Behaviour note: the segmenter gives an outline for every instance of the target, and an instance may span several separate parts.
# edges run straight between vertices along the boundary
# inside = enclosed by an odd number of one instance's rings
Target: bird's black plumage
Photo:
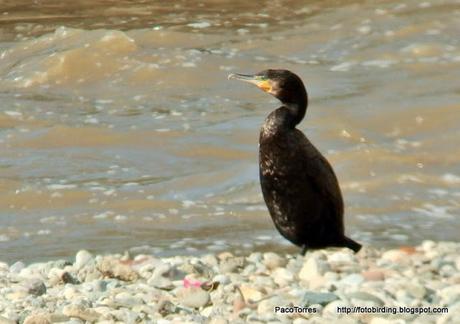
[[[360,244],[345,236],[343,220],[344,206],[342,196],[335,173],[327,160],[313,145],[302,132],[296,129],[296,125],[301,122],[305,114],[308,103],[308,95],[301,79],[292,72],[285,70],[266,70],[254,75],[233,74],[228,77],[256,84],[259,88],[273,95],[282,102],[282,106],[270,113],[265,120],[260,132],[259,145],[259,159],[260,181],[264,199],[274,223],[279,232],[287,239],[297,245],[303,247],[303,254],[308,249],[313,249],[331,247],[347,247],[356,252],[361,248]]]

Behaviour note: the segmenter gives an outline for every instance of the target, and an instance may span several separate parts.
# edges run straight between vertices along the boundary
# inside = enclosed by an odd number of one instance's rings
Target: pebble
[[[12,273],[19,274],[21,270],[22,270],[26,267],[24,263],[21,261],[17,261],[19,262],[16,262],[10,266],[10,272]]]
[[[219,274],[213,278],[213,282],[218,282],[223,285],[226,285],[230,283],[231,282],[229,277],[227,275]]]
[[[455,261],[456,268],[459,272],[460,270],[460,256],[458,256]]]
[[[361,284],[364,280],[364,278],[361,274],[353,273],[348,275],[341,280],[341,284],[344,285],[357,286]]]
[[[408,258],[408,253],[407,253],[403,250],[389,250],[385,252],[384,252],[381,259],[393,262],[400,262],[406,260],[407,256]]]
[[[37,296],[40,296],[46,293],[46,287],[43,281],[39,279],[33,279],[26,282],[22,284],[29,294]]]
[[[174,288],[174,286],[172,283],[172,281],[167,278],[164,278],[164,277],[160,275],[155,275],[157,276],[152,276],[147,282],[147,284],[159,289],[170,290]]]
[[[263,263],[267,268],[267,269],[271,270],[275,269],[279,267],[283,267],[287,264],[287,260],[284,258],[275,253],[271,252],[268,252],[263,254]]]
[[[98,265],[98,270],[104,275],[110,278],[115,278],[124,281],[132,281],[137,279],[138,275],[129,265],[123,263],[122,264],[120,260],[113,257],[104,257]]]
[[[91,261],[93,260],[93,255],[87,251],[85,250],[81,250],[77,252],[75,259],[75,266],[78,271]]]
[[[414,283],[408,283],[406,286],[406,288],[407,292],[415,298],[418,299],[423,299],[425,296],[427,292],[427,291],[422,285]]]
[[[94,322],[100,318],[101,314],[91,309],[86,308],[82,305],[70,304],[71,305],[64,306],[62,312],[63,314],[68,316],[71,317],[75,317],[84,321]]]
[[[24,321],[23,324],[50,324],[52,323],[48,314],[33,314],[28,316],[27,316]],[[0,322],[1,324],[1,320]]]
[[[264,299],[259,302],[257,308],[257,313],[261,315],[273,313],[274,307],[277,306],[281,306],[285,304],[285,300],[277,296],[275,296],[268,299]]]
[[[303,265],[298,275],[299,279],[304,282],[312,289],[316,289],[322,286],[325,282],[324,277],[323,279],[323,274],[330,270],[330,265],[323,260],[316,257],[310,257]]]
[[[246,285],[242,285],[239,289],[243,298],[246,303],[250,303],[257,302],[262,299],[264,295],[263,294],[262,292],[256,289]]]
[[[3,324],[16,324],[16,321],[9,319],[3,316],[0,316],[0,323]]]
[[[366,301],[371,302],[377,305],[378,306],[383,306],[384,302],[379,298],[369,293],[361,291],[358,291],[347,294],[347,297],[351,300],[356,299],[354,300],[358,300],[357,306],[358,305],[362,304],[362,301]]]
[[[405,321],[403,320],[395,320],[387,319],[380,317],[373,317],[369,323],[370,324],[405,324]]]
[[[63,283],[69,283],[75,285],[80,284],[80,281],[77,279],[72,275],[68,272],[65,271],[61,273],[60,279],[61,279]]]
[[[460,312],[460,301],[457,300],[457,302],[449,307],[449,312],[440,316],[436,322],[436,324],[453,324],[458,323],[458,315]]]
[[[311,322],[304,318],[297,318],[291,323],[296,324],[307,324],[311,323]]]
[[[132,307],[134,306],[143,304],[143,302],[142,298],[136,297],[132,295],[132,294],[125,291],[125,292],[118,293],[115,297],[115,301],[121,306],[124,307]]]
[[[225,274],[226,273],[231,273],[243,268],[244,267],[245,259],[241,257],[230,257],[221,261],[219,268],[220,272]]]
[[[317,304],[324,306],[335,300],[339,299],[339,297],[333,293],[327,292],[322,292],[306,291],[302,299],[302,305],[308,306],[312,305]]]
[[[294,275],[288,270],[284,268],[279,268],[278,266],[272,273],[273,281],[280,287],[288,285],[294,280]]]
[[[256,252],[245,257],[226,252],[196,256],[180,256],[160,258],[144,254],[131,259],[118,255],[96,256],[83,249],[76,254],[74,265],[60,260],[27,265],[20,261],[9,266],[0,260],[0,324],[23,323],[27,324],[64,322],[68,324],[99,323],[195,323],[203,322],[217,324],[253,322],[252,323],[369,323],[373,324],[404,323],[421,323],[446,324],[455,323],[460,309],[459,243],[427,241],[418,246],[386,250],[365,247],[364,252],[356,255],[347,250],[334,249],[309,252],[306,257]],[[336,307],[367,306],[425,306],[448,307],[449,314],[400,314],[388,317],[382,314],[339,314]],[[318,312],[300,317],[290,314],[274,314],[274,306],[313,306]]]
[[[332,264],[339,265],[346,265],[351,264],[356,262],[356,259],[354,255],[350,252],[340,251],[341,252],[336,252],[328,256],[328,262]]]
[[[361,274],[365,280],[370,281],[381,281],[385,279],[385,273],[383,270],[379,270],[379,269],[377,270],[367,270],[362,272]]]
[[[192,287],[188,288],[183,288],[177,292],[178,300],[179,304],[189,307],[195,308],[199,308],[207,305],[210,300],[210,296],[208,292],[204,290],[199,287]]]
[[[228,322],[225,318],[221,317],[212,317],[212,318],[209,322],[209,324],[228,324]]]

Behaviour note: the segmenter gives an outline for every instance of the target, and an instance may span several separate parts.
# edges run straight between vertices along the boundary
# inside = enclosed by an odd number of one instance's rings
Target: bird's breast
[[[297,159],[295,150],[292,150],[289,146],[287,142],[281,139],[267,139],[261,141],[259,147],[259,164],[262,176],[271,176],[279,178],[295,173],[297,166],[293,163]]]

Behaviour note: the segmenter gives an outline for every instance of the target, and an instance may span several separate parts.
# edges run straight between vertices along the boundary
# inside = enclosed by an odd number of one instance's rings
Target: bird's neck
[[[305,115],[308,101],[307,96],[303,97],[305,98],[289,102],[283,102],[283,105],[274,111],[269,114],[265,120],[264,124],[261,131],[261,136],[268,137],[278,133],[286,132],[295,128],[295,126],[301,122]]]
[[[308,103],[308,96],[304,88],[301,94],[297,93],[289,98],[291,100],[282,100],[283,105],[281,108],[285,107],[288,111],[288,117],[286,121],[286,126],[293,128],[302,121],[305,115]]]

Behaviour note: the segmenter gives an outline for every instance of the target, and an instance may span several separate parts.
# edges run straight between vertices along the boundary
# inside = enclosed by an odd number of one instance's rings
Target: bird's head
[[[294,103],[307,98],[306,90],[302,81],[297,75],[287,70],[279,69],[268,69],[255,74],[250,75],[235,73],[228,76],[229,79],[234,79],[254,84],[262,90],[274,96],[284,103]]]

